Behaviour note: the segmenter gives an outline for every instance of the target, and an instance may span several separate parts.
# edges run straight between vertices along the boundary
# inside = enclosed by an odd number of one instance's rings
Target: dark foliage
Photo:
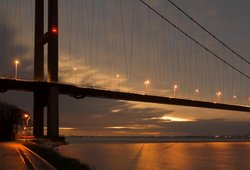
[[[0,102],[0,141],[6,141],[13,140],[15,136],[14,129],[15,125],[21,124],[22,122],[22,118],[24,111],[18,108],[17,107],[6,103]]]

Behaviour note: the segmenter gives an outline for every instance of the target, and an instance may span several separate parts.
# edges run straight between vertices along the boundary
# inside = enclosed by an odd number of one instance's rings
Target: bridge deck
[[[185,106],[196,107],[216,109],[228,110],[237,111],[250,112],[250,107],[248,106],[237,105],[233,105],[218,103],[209,102],[192,100],[175,98],[156,96],[145,94],[146,95],[125,92],[119,91],[114,91],[87,87],[83,87],[67,84],[52,82],[36,81],[32,81],[8,78],[0,78],[0,92],[4,92],[8,90],[27,91],[31,92],[35,91],[39,91],[46,94],[49,87],[52,86],[57,86],[60,94],[67,95],[77,98],[91,97],[102,98],[122,100],[135,101],[152,103],[167,104]]]

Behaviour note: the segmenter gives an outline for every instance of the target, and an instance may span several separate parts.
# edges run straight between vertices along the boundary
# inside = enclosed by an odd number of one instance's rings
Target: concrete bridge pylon
[[[48,0],[48,29],[46,33],[44,33],[44,0],[35,0],[35,28],[34,61],[34,80],[41,81],[45,81],[44,70],[44,45],[46,44],[48,45],[48,49],[47,53],[48,57],[47,70],[47,82],[58,82],[58,0]],[[59,137],[59,114],[58,87],[55,85],[47,88],[40,87],[35,89],[33,97],[34,102],[33,105],[33,110],[34,118],[33,124],[34,137],[44,137],[44,108],[47,107],[47,136],[51,138],[55,138]]]

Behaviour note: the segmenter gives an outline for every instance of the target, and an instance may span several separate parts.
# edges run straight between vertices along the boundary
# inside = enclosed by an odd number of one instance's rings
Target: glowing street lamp
[[[198,97],[200,92],[199,89],[195,89],[195,93],[196,93]]]
[[[151,81],[147,80],[145,82],[144,80],[145,89],[145,93],[147,90],[148,84],[150,84],[150,82]]]
[[[175,97],[175,94],[178,87],[178,85],[174,85],[173,97]]]
[[[75,73],[76,85],[77,83],[77,68],[75,66],[73,69]]]
[[[17,80],[17,74],[18,64],[20,63],[19,60],[16,60],[14,61],[15,65],[15,77]]]
[[[222,94],[219,90],[216,94],[218,98],[218,102],[220,99],[220,97]]]
[[[118,89],[120,89],[120,75],[118,74],[117,73],[116,77],[118,81]]]
[[[235,95],[233,95],[233,100],[236,101],[237,101],[237,96]]]
[[[25,126],[27,127],[28,126],[28,122],[31,117],[28,113],[26,113],[23,115],[26,120],[26,122]]]
[[[196,89],[195,91],[198,95],[200,91],[199,90],[199,89]]]

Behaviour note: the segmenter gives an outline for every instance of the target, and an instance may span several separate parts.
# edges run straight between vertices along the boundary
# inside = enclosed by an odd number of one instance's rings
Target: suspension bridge
[[[44,120],[44,108],[47,107],[48,115],[47,124],[49,137],[59,137],[59,106],[58,95],[62,94],[81,99],[85,97],[95,97],[122,100],[136,101],[197,107],[241,111],[250,112],[250,83],[249,78],[250,72],[249,59],[242,56],[217,37],[210,32],[170,0],[159,6],[156,1],[130,0],[126,1],[120,0],[105,1],[97,0],[62,1],[50,0],[46,3],[42,0],[26,0],[28,2],[18,1],[1,1],[1,47],[0,52],[1,56],[0,85],[0,91],[5,92],[9,90],[25,91],[34,93],[34,136],[39,137],[43,136]],[[6,66],[9,62],[15,64],[15,72]],[[26,68],[21,75],[20,71],[22,64]],[[34,70],[29,66],[34,64]],[[31,75],[34,71],[34,79]]]

